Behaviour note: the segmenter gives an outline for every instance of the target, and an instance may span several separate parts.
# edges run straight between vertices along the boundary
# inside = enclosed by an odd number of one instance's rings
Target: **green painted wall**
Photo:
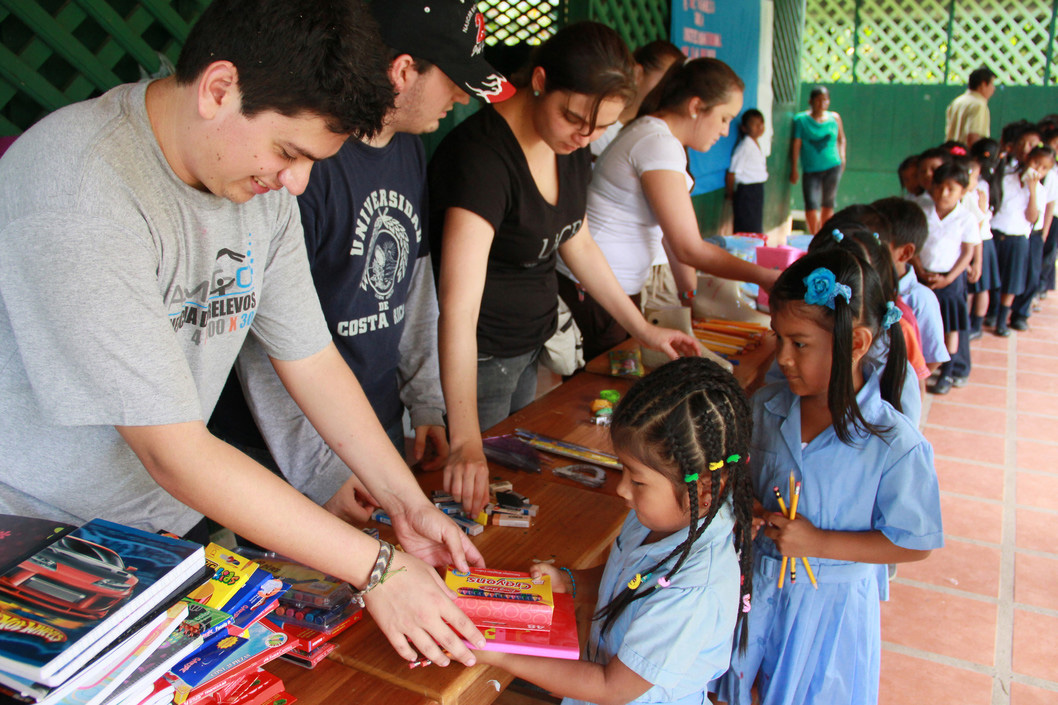
[[[944,116],[947,105],[966,89],[961,86],[913,85],[825,84],[831,95],[831,108],[842,115],[848,140],[848,164],[838,192],[838,208],[899,193],[896,167],[905,158],[944,141]],[[1050,113],[1058,112],[1058,87],[1006,86],[1000,85],[990,104],[992,136],[997,139],[1003,125],[1021,118],[1035,121]],[[803,209],[800,185],[791,190],[793,209]],[[801,109],[807,107],[809,93],[813,86],[805,84],[801,89]],[[781,149],[777,139],[773,149]]]

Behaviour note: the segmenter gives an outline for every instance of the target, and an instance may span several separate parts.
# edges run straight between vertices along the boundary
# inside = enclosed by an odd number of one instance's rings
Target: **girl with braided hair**
[[[728,668],[735,629],[749,609],[751,589],[753,499],[746,460],[752,431],[749,403],[734,377],[706,358],[685,358],[668,363],[636,384],[619,404],[612,418],[612,441],[625,469],[617,492],[632,508],[602,570],[570,571],[547,564],[536,564],[530,572],[550,575],[554,590],[586,594],[598,585],[597,609],[587,648],[587,660],[573,661],[482,651],[475,653],[479,663],[490,663],[566,698],[562,703],[673,703],[701,705],[706,699],[706,684]]]
[[[899,331],[899,310],[887,299],[874,269],[848,249],[831,247],[809,252],[782,273],[771,293],[772,327],[777,337],[777,360],[786,380],[765,387],[754,396],[751,470],[756,497],[761,501],[765,526],[754,542],[754,607],[748,618],[748,638],[739,639],[730,670],[715,684],[719,702],[750,705],[755,684],[762,705],[874,705],[878,700],[880,657],[880,600],[888,598],[887,564],[922,560],[943,543],[938,487],[931,446],[910,421],[887,401],[897,390],[886,371],[863,364],[875,338]],[[789,501],[788,482],[791,472],[800,485],[795,519],[789,519],[776,496],[778,491]],[[901,370],[907,365],[903,346],[891,342],[886,366]],[[811,567],[779,582],[785,556]]]

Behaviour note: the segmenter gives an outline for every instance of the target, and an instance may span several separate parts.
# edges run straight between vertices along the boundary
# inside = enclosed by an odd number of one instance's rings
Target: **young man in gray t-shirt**
[[[401,656],[448,663],[441,646],[465,664],[474,660],[455,632],[480,643],[481,637],[441,587],[435,572],[419,558],[390,550],[343,521],[358,514],[356,489],[364,487],[392,515],[403,549],[432,562],[481,563],[480,555],[456,526],[429,503],[377,422],[354,377],[331,343],[309,275],[295,196],[305,189],[313,162],[335,154],[348,135],[367,136],[377,131],[393,97],[385,72],[385,53],[360,0],[260,0],[250,9],[241,0],[214,0],[189,35],[173,78],[117,87],[99,98],[58,110],[25,133],[0,162],[0,510],[79,523],[98,516],[151,530],[189,531],[205,514],[257,542],[367,589],[366,605]],[[290,394],[355,475],[326,502],[328,512],[207,431],[204,424],[248,332],[265,348]]]

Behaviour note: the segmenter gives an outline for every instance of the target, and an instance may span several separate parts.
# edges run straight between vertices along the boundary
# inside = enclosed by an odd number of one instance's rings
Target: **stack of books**
[[[252,560],[213,544],[209,547],[97,519],[79,527],[32,518],[0,515],[0,703],[18,702],[42,705],[220,705],[266,705],[294,701],[278,678],[260,669],[265,663],[305,643],[262,619],[271,614],[289,585]]]

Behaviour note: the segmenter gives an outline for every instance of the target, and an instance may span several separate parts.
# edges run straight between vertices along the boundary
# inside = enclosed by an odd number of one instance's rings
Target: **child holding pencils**
[[[772,325],[777,337],[777,360],[786,379],[762,389],[753,399],[753,438],[750,453],[755,492],[764,509],[765,527],[754,542],[753,601],[746,639],[737,640],[730,670],[712,686],[721,702],[749,705],[755,685],[762,705],[840,704],[877,704],[880,661],[880,600],[888,598],[887,564],[920,560],[943,544],[938,489],[931,447],[913,424],[887,401],[900,396],[898,377],[862,364],[874,338],[886,336],[890,345],[887,366],[907,366],[898,311],[885,297],[876,272],[848,248],[830,248],[809,253],[786,269],[771,292]]]

